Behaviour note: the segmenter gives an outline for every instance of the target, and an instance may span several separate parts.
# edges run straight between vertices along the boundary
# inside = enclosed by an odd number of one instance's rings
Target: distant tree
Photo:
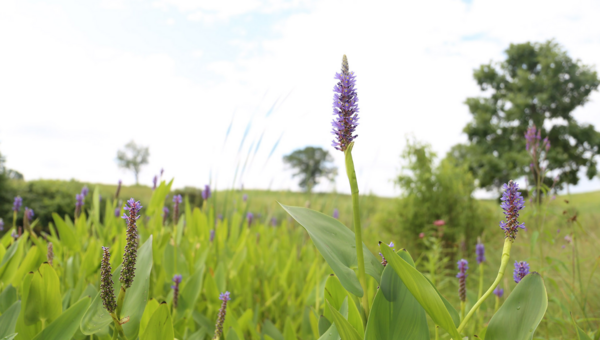
[[[311,192],[314,186],[318,184],[321,178],[332,180],[337,173],[337,168],[331,164],[333,161],[333,157],[324,149],[316,147],[306,147],[303,149],[296,150],[288,155],[284,156],[283,161],[296,171],[293,176],[296,177],[300,177],[299,186],[308,192]]]
[[[597,164],[595,157],[600,153],[600,133],[591,125],[576,122],[572,111],[588,102],[590,93],[598,88],[599,80],[595,70],[577,60],[572,60],[560,46],[552,40],[544,43],[511,44],[506,51],[506,60],[499,63],[484,64],[474,71],[474,77],[478,84],[489,96],[469,98],[466,101],[473,119],[463,130],[468,136],[469,144],[455,146],[450,153],[454,158],[467,164],[477,180],[478,186],[489,189],[498,188],[510,179],[532,175],[529,169],[531,160],[526,151],[526,142],[524,135],[529,126],[536,126],[541,132],[542,139],[548,136],[551,146],[547,156],[547,164],[542,165],[548,171],[544,183],[550,187],[553,176],[560,175],[557,187],[561,188],[563,184],[578,184],[578,170],[583,167],[587,168],[587,177],[591,180],[597,173]]]
[[[118,150],[117,155],[117,162],[119,167],[133,171],[134,173],[136,184],[139,184],[139,174],[141,171],[142,166],[147,165],[149,156],[149,147],[141,146],[137,145],[134,141],[130,141],[130,142],[126,144],[122,150]]]

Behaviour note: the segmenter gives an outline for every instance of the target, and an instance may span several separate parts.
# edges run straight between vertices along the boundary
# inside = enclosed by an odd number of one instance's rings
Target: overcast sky
[[[470,118],[464,99],[481,94],[472,78],[472,70],[482,63],[501,60],[508,44],[555,39],[575,58],[592,65],[600,65],[600,1],[444,0],[416,1],[241,0],[229,1],[201,0],[111,0],[99,1],[57,0],[47,1],[1,0],[0,5],[0,150],[7,159],[7,166],[23,173],[26,179],[55,178],[108,183],[134,183],[133,175],[116,167],[116,151],[130,140],[150,147],[150,164],[141,172],[141,182],[150,185],[153,176],[164,168],[166,177],[175,177],[175,187],[202,186],[212,180],[219,189],[243,185],[247,188],[298,189],[281,160],[283,155],[307,145],[322,146],[333,152],[340,172],[335,185],[340,192],[349,192],[343,165],[343,154],[331,148],[332,91],[343,54],[348,56],[350,67],[356,74],[361,119],[354,154],[361,191],[390,196],[399,194],[392,181],[402,167],[399,156],[409,135],[432,144],[440,156],[452,146],[467,139],[461,131]],[[578,120],[600,126],[600,95],[594,92],[590,103],[575,112]],[[600,180],[582,181],[575,191],[600,190]],[[330,190],[333,185],[325,184],[316,189]]]

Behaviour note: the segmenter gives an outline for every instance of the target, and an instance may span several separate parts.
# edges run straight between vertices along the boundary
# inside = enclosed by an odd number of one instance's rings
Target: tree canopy
[[[141,146],[137,145],[134,141],[130,141],[130,142],[126,144],[122,150],[118,150],[117,155],[117,162],[119,167],[133,171],[134,173],[136,184],[140,183],[139,182],[139,174],[141,171],[142,166],[148,164],[149,152],[149,147]]]
[[[315,185],[319,183],[320,179],[324,178],[332,180],[337,173],[337,169],[332,165],[333,159],[329,152],[321,148],[315,147],[306,147],[303,149],[296,150],[283,158],[284,162],[297,171],[292,175],[295,177],[300,177],[299,186],[306,191],[311,192]]]
[[[466,103],[473,118],[463,130],[468,136],[469,144],[456,146],[450,151],[454,157],[467,163],[477,179],[479,186],[487,189],[498,188],[509,180],[530,175],[530,159],[526,151],[525,133],[528,127],[535,126],[540,130],[542,138],[548,137],[551,145],[544,168],[548,170],[544,183],[552,184],[552,177],[560,176],[556,186],[560,189],[564,183],[577,184],[579,180],[579,168],[587,168],[586,176],[590,179],[597,175],[596,157],[600,151],[600,135],[591,124],[578,123],[573,116],[574,110],[588,102],[591,92],[599,87],[598,75],[594,69],[578,60],[573,60],[562,47],[552,40],[544,43],[533,43],[511,44],[506,51],[506,59],[500,62],[484,64],[474,71],[474,77],[480,88],[487,96],[467,98]]]

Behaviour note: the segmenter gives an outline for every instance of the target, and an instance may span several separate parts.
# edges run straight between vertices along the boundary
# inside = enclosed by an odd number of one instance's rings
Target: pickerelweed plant
[[[390,339],[429,339],[429,328],[426,313],[437,326],[447,331],[452,339],[458,340],[467,335],[467,326],[484,301],[495,292],[496,296],[502,295],[497,288],[504,275],[509,262],[511,249],[519,230],[525,228],[524,223],[519,222],[519,213],[525,206],[516,182],[510,181],[504,185],[501,205],[506,219],[499,224],[505,235],[500,265],[495,279],[484,292],[482,275],[478,298],[467,311],[467,260],[458,261],[459,296],[461,303],[460,314],[439,292],[433,283],[415,268],[414,262],[406,249],[394,250],[392,244],[379,243],[382,262],[363,244],[360,212],[358,183],[352,155],[357,136],[356,131],[358,123],[358,100],[356,88],[356,75],[350,71],[347,58],[343,56],[342,71],[334,76],[338,82],[334,88],[333,115],[333,147],[344,153],[347,174],[352,197],[353,219],[353,232],[335,218],[303,207],[282,206],[292,217],[304,227],[335,275],[328,278],[325,288],[325,306],[320,327],[321,338],[362,339],[385,340]],[[485,339],[531,339],[546,310],[548,300],[543,280],[539,274],[534,272],[522,278],[503,304],[492,317],[485,330]],[[482,273],[485,257],[483,245],[477,245],[477,261]],[[374,291],[369,283],[367,274],[377,282],[378,289]]]

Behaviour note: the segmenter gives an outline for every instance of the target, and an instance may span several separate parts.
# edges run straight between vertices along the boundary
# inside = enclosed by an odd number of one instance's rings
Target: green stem
[[[499,307],[500,302],[500,298],[496,296],[495,304],[494,313],[497,312],[497,311]]]
[[[116,312],[117,322],[121,319],[121,313],[125,296],[126,292],[126,288],[122,286],[121,287],[117,300],[117,308]]]
[[[460,304],[460,316],[461,320],[464,320],[465,315],[465,311],[466,305],[465,301],[461,301]]]
[[[121,324],[120,323],[120,319],[118,315],[119,314],[115,315],[115,313],[111,313],[111,316],[113,319],[115,327],[115,332],[113,335],[113,339],[116,339],[115,335],[118,334],[119,337],[124,340],[128,340],[127,339],[125,335]]]
[[[363,320],[366,324],[369,314],[369,304],[364,260],[361,223],[359,205],[359,192],[355,169],[351,152],[353,147],[354,143],[351,143],[345,152],[345,162],[347,174],[351,188],[355,239],[358,267],[358,278],[363,290],[363,295],[361,300],[362,308],[364,312],[364,318]]]
[[[479,269],[480,275],[479,280],[479,284],[478,299],[480,299],[483,293],[483,284],[484,274],[483,270],[484,264],[482,261],[479,265]]]
[[[461,323],[458,328],[459,333],[465,328],[466,324],[484,301],[492,294],[494,289],[498,286],[504,274],[507,265],[510,258],[510,252],[513,242],[510,238],[506,238],[503,249],[500,267],[496,279],[484,294],[475,304],[468,313],[464,319]]]

